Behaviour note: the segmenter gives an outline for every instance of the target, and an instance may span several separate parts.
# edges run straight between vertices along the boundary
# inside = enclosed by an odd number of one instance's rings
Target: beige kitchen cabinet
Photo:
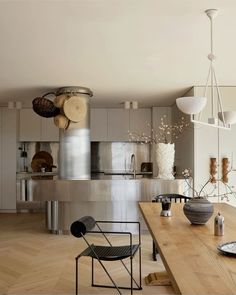
[[[41,141],[59,141],[59,128],[55,126],[53,119],[54,118],[41,118]]]
[[[19,141],[40,141],[41,139],[41,118],[31,109],[21,109],[20,112]]]
[[[148,136],[152,135],[151,134],[151,109],[147,108],[141,108],[143,109],[131,110],[130,111],[130,132],[140,134],[144,134]]]
[[[16,208],[16,167],[17,159],[16,161],[17,141],[17,110],[10,110],[5,108],[1,108],[0,111],[0,212],[15,212]]]
[[[129,136],[128,131],[140,133],[144,133],[150,136],[151,130],[151,108],[146,108],[134,110],[119,109],[107,108],[107,109],[104,108],[100,109],[91,109],[90,116],[91,141],[129,141]]]
[[[32,141],[59,141],[59,130],[55,125],[54,127],[53,119],[51,118],[44,118],[39,116],[31,109],[24,109],[20,110],[20,120],[19,137],[19,141],[23,142]]]
[[[108,133],[107,140],[110,141],[128,141],[129,137],[128,132],[130,128],[129,123],[129,110],[123,109],[108,109]]]
[[[90,112],[90,119],[91,141],[107,141],[108,123],[108,113],[107,109],[101,109],[91,109]]]

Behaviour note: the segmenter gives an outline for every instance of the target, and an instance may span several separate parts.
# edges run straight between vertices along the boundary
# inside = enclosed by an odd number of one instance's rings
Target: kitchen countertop
[[[105,171],[104,174],[105,175],[134,175],[134,172],[130,171],[123,171],[111,172],[113,171],[109,172]],[[150,172],[147,172],[135,171],[135,174],[138,175],[151,175],[154,173]]]
[[[23,172],[17,172],[16,175],[17,179],[30,179],[31,177],[38,176],[46,176],[44,177],[51,176],[56,176],[59,174],[56,172],[27,172],[21,171]]]

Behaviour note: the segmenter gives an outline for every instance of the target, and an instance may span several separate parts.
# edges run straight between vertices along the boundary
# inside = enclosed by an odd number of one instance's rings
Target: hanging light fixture
[[[183,112],[190,115],[191,122],[201,124],[218,128],[230,129],[230,125],[236,123],[236,111],[224,111],[223,109],[221,97],[220,92],[217,81],[214,65],[215,56],[213,52],[213,19],[217,16],[218,10],[216,9],[209,9],[205,11],[210,20],[211,30],[211,52],[208,56],[210,63],[209,70],[203,96],[201,97],[181,97],[176,99],[176,103],[178,108]],[[201,121],[201,113],[207,103],[207,99],[206,95],[208,87],[210,87],[211,99],[211,116],[208,120],[208,122]],[[195,119],[194,115],[200,114],[198,120]],[[217,101],[215,98],[215,93],[217,96]],[[209,86],[209,80],[211,81]],[[213,91],[216,90],[216,93]]]

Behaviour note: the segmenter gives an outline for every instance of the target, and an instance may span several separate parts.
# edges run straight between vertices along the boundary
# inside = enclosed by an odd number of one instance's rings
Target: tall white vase
[[[157,164],[158,172],[157,178],[166,179],[174,179],[173,172],[174,161],[175,155],[175,147],[174,143],[170,144],[169,142],[168,144],[162,143],[158,143],[156,149],[156,160]]]

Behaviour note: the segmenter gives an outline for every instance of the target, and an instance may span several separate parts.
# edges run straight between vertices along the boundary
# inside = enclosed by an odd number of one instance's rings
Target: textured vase
[[[166,179],[174,179],[173,173],[173,169],[175,153],[175,147],[174,143],[170,144],[171,143],[166,144],[164,143],[159,143],[157,144],[156,153],[156,160],[158,169],[158,173],[157,178]]]
[[[206,199],[205,198],[197,197],[198,198],[193,198],[186,203],[184,205],[183,210],[185,215],[192,224],[197,224],[201,225],[206,223],[210,218],[212,215],[214,211],[214,209],[213,204]]]

